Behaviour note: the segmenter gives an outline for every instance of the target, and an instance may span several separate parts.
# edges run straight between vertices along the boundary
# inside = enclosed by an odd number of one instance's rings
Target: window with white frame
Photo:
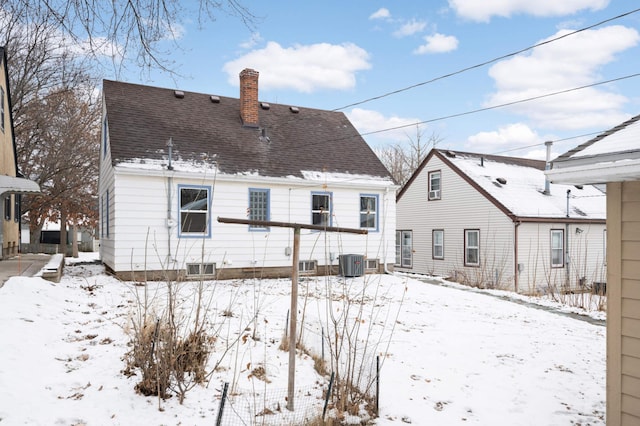
[[[215,263],[190,263],[186,265],[186,271],[188,276],[215,276]]]
[[[372,230],[377,230],[378,224],[378,195],[360,195],[360,228],[364,228]]]
[[[480,262],[480,242],[480,231],[476,229],[470,230],[465,230],[465,266],[479,266]]]
[[[428,200],[437,200],[441,199],[441,171],[433,171],[428,173]]]
[[[312,193],[312,224],[316,225],[327,226],[331,225],[331,193]]]
[[[315,260],[301,260],[303,261],[299,261],[298,266],[299,271],[297,271],[301,274],[312,274],[316,272],[317,268],[317,261]]]
[[[560,268],[564,267],[564,229],[551,229],[551,267],[556,268]]]
[[[402,231],[396,231],[395,244],[395,265],[400,267],[401,263],[401,241]]]
[[[432,259],[444,259],[444,230],[440,229],[432,230]]]
[[[210,201],[209,197],[210,187],[204,186],[181,186],[179,188],[180,223],[179,230],[181,236],[210,236],[210,216],[209,211]]]
[[[264,221],[269,221],[269,201],[270,193],[269,189],[263,189],[249,188],[249,199],[248,216],[249,220]],[[249,225],[249,230],[268,231],[269,227],[258,225]]]

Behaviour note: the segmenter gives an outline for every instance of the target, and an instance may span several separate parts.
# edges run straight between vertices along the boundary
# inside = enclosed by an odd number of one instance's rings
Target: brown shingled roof
[[[391,178],[389,173],[343,113],[316,109],[300,108],[295,114],[288,105],[270,104],[269,109],[260,109],[259,128],[243,127],[240,115],[240,99],[219,96],[219,102],[213,102],[210,95],[183,91],[184,97],[175,96],[174,90],[105,80],[103,86],[108,121],[111,153],[113,165],[134,160],[145,159],[161,160],[167,156],[166,143],[170,136],[173,140],[174,158],[186,161],[200,161],[204,158],[215,158],[220,172],[229,174],[255,172],[268,177],[301,176],[301,170],[307,170],[346,173]]]

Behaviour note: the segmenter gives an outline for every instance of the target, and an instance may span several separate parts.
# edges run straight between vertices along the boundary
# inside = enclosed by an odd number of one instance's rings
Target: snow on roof
[[[640,121],[635,121],[625,127],[610,133],[606,136],[594,142],[580,151],[576,152],[572,157],[581,157],[631,151],[640,150]]]
[[[581,188],[574,185],[550,184],[550,195],[544,195],[545,183],[544,170],[535,167],[531,167],[515,164],[506,156],[503,160],[496,156],[485,156],[481,164],[481,154],[460,153],[456,152],[454,157],[447,156],[446,158],[499,202],[514,214],[521,217],[564,218],[567,214],[567,191],[570,190],[569,203],[569,217],[584,219],[606,219],[606,197],[604,193],[594,186],[586,185]]]

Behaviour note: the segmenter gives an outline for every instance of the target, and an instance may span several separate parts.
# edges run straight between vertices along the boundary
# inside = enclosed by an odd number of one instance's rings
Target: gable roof
[[[630,119],[565,153],[556,158],[552,163],[552,169],[546,173],[552,181],[571,183],[603,183],[613,181],[640,180],[640,115],[636,115]]]
[[[349,174],[382,178],[392,183],[391,175],[342,112],[292,107],[280,104],[261,104],[258,128],[243,126],[240,114],[240,99],[190,92],[179,92],[169,89],[105,80],[102,85],[106,109],[112,164],[167,163],[167,140],[173,138],[173,159],[195,165],[214,162],[219,172],[227,174],[256,174],[267,177],[306,177],[309,171]]]
[[[396,198],[400,200],[402,194],[435,155],[438,158],[487,198],[508,216],[514,220],[567,220],[567,190],[571,191],[569,197],[569,219],[604,221],[606,215],[606,195],[596,187],[589,185],[580,188],[570,185],[550,184],[550,195],[544,194],[545,186],[545,162],[540,160],[481,154],[457,151],[433,149]],[[446,182],[442,182],[442,188],[446,192]]]

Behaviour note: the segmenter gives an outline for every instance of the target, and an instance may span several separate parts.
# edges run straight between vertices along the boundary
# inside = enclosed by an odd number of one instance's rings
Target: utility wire
[[[472,114],[514,105],[535,100],[567,93],[583,89],[640,76],[640,73],[633,74],[578,87],[554,92],[519,100],[492,106],[449,115],[403,125],[361,133],[360,136],[363,136],[380,133],[430,123]],[[341,138],[333,140],[341,140],[346,138]]]
[[[606,131],[606,129],[600,131],[588,133],[580,135],[573,136],[560,139],[556,139],[551,142],[560,142],[580,138],[589,136],[598,135]],[[511,152],[534,147],[541,146],[545,144],[545,142],[541,142],[543,143],[538,143],[526,146],[523,146],[493,153],[492,155],[498,155]]]
[[[482,67],[495,62],[520,54],[533,49],[559,40],[576,34],[610,22],[630,15],[639,12],[640,8],[638,8],[588,26],[554,38],[545,41],[493,59],[471,66],[422,82],[399,89],[380,95],[376,96],[357,102],[352,103],[332,110],[337,111],[360,105],[407,91],[447,78],[478,68]]]

